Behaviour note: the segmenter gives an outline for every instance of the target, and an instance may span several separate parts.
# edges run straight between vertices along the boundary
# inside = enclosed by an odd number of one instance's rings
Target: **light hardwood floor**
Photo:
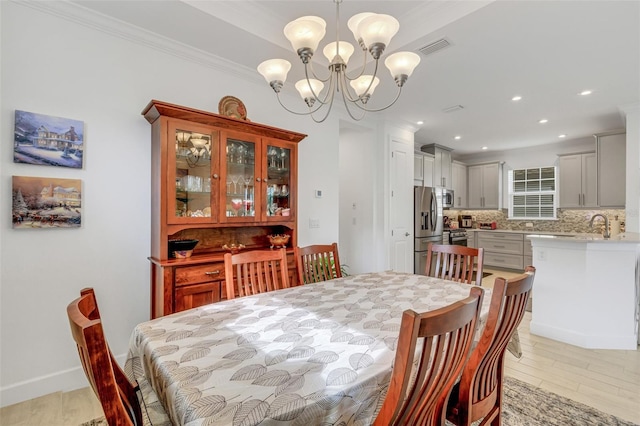
[[[635,351],[592,350],[580,348],[529,334],[529,327],[532,315],[528,312],[519,328],[523,356],[518,360],[508,352],[506,356],[506,374],[531,384],[572,399],[640,425],[640,349]],[[99,403],[88,387],[71,392],[59,392],[0,409],[0,425],[5,426],[76,426],[102,415]],[[500,275],[506,278],[517,274],[510,272],[484,269],[494,274],[483,279],[483,286],[491,287],[496,276]]]

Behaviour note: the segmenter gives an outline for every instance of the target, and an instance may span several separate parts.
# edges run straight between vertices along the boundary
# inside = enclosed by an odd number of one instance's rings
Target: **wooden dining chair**
[[[483,272],[483,248],[474,248],[458,245],[443,245],[430,243],[428,247],[425,275],[470,284],[481,285]],[[474,271],[474,263],[477,263],[476,269]]]
[[[523,275],[507,280],[501,277],[495,279],[488,317],[480,339],[462,373],[461,379],[452,391],[447,410],[447,420],[458,426],[468,426],[482,418],[481,426],[489,424],[496,426],[501,424],[501,413],[503,397],[504,355],[511,337],[523,318],[528,299],[531,292],[536,269],[532,266],[528,266]]]
[[[143,418],[141,406],[137,396],[137,386],[131,383],[113,356],[105,339],[102,323],[93,288],[86,288],[81,291],[81,296],[70,303],[67,308],[67,314],[69,319],[72,335],[76,343],[82,366],[89,382],[100,402],[108,425],[136,426],[143,425]]]
[[[342,277],[341,266],[339,258],[337,242],[330,245],[312,245],[304,247],[295,247],[294,251],[296,260],[298,280],[300,284],[304,284],[320,282]]]
[[[387,394],[374,423],[375,426],[406,425],[434,426],[444,424],[444,407],[450,390],[468,358],[482,301],[484,290],[474,286],[466,299],[436,310],[420,314],[408,309],[403,314],[391,379]],[[421,350],[415,366],[416,347],[419,341]]]
[[[289,287],[289,283],[286,250],[284,248],[275,250],[263,250],[249,251],[235,254],[229,253],[224,255],[226,289],[227,299],[257,294]]]

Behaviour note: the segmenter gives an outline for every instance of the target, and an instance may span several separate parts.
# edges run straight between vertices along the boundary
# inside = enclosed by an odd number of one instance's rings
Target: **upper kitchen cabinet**
[[[433,186],[440,186],[449,189],[453,189],[452,182],[451,155],[451,149],[435,144],[430,144],[421,147],[422,151],[434,156]]]
[[[597,157],[595,152],[584,153],[560,156],[558,165],[559,189],[559,208],[567,208],[598,207],[597,194],[597,184],[598,180],[597,165]]]
[[[608,133],[595,135],[597,144],[598,173],[597,171],[598,183],[597,198],[599,207],[616,208],[624,208],[626,203],[626,133]]]
[[[467,208],[467,165],[453,161],[452,162],[451,166],[452,172],[452,186],[454,193],[454,203],[453,208]]]
[[[502,181],[501,176],[502,165],[496,162],[487,164],[468,166],[468,208],[473,209],[496,209],[500,208],[500,198]]]
[[[416,152],[414,155],[414,185],[421,186],[430,187],[434,186],[433,180],[434,168],[434,156],[429,154]]]

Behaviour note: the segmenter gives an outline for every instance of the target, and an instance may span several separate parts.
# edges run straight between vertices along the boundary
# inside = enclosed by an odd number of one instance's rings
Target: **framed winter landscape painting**
[[[15,110],[14,142],[14,163],[22,163],[77,168],[83,168],[84,138],[84,129],[83,122],[76,120],[39,114],[25,111]]]
[[[12,216],[13,228],[78,228],[81,224],[81,190],[82,180],[75,179],[12,176]]]

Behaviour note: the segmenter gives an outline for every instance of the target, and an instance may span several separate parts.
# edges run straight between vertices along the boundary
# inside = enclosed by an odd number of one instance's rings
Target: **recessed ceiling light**
[[[562,138],[564,138],[568,135],[564,134],[561,134],[557,137]]]
[[[424,124],[424,122],[422,121],[418,121],[417,124],[420,125]]]
[[[514,101],[518,101],[522,99],[522,96],[516,95],[518,96],[515,96],[510,100]]]
[[[489,148],[485,146],[480,149],[484,150],[487,150]]]
[[[461,138],[462,137],[458,135],[453,138],[456,140],[460,140]]]
[[[584,90],[579,93],[579,95],[584,96],[586,96],[592,94],[592,91],[590,90]]]
[[[540,125],[541,124],[544,124],[548,122],[548,119],[543,119],[539,120]]]

